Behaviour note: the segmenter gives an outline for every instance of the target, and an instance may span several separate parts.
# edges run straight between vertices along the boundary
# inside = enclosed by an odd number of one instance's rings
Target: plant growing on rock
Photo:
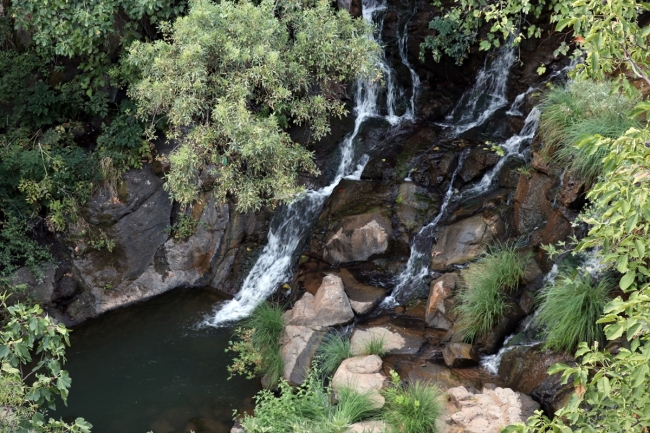
[[[508,312],[510,308],[508,295],[514,291],[524,276],[524,270],[529,259],[517,250],[517,244],[501,244],[489,248],[488,252],[478,262],[473,264],[462,274],[465,284],[458,294],[458,302],[457,311],[460,316],[459,327],[466,340],[471,341],[477,337],[487,335],[490,331]]]
[[[312,368],[302,386],[295,389],[282,379],[279,384],[279,392],[275,394],[268,390],[261,391],[256,397],[256,407],[253,417],[245,413],[241,421],[242,427],[249,433],[342,433],[353,423],[374,415],[376,411],[376,404],[371,395],[344,388],[339,390],[337,395],[338,403],[333,405],[331,396],[332,392],[331,388],[324,386],[321,376],[321,372],[316,368]]]
[[[385,343],[386,345],[386,339],[384,335],[376,334],[372,332],[367,340],[364,344],[364,355],[376,355],[382,357],[386,352]]]
[[[328,335],[318,349],[317,353],[320,359],[320,367],[324,374],[329,375],[335,372],[341,362],[348,358],[352,357],[350,346],[350,340],[348,336],[344,336],[337,332],[335,332]]]
[[[264,302],[255,309],[251,315],[240,324],[233,332],[234,339],[230,341],[226,352],[233,352],[237,355],[228,369],[231,376],[239,374],[250,378],[266,375],[268,387],[274,387],[279,381],[282,376],[283,364],[280,352],[280,336],[284,326],[282,318],[283,310],[280,306]]]
[[[609,152],[608,147],[589,148],[577,146],[581,141],[593,136],[601,136],[609,138],[617,138],[630,128],[639,126],[638,120],[630,116],[638,98],[629,98],[617,91],[612,91],[612,84],[608,82],[595,82],[588,80],[570,82],[566,87],[554,87],[544,95],[541,105],[540,133],[544,140],[544,151],[548,154],[561,166],[567,167],[589,183],[593,183],[603,170],[603,159]]]
[[[580,342],[592,342],[604,343],[603,325],[596,323],[603,312],[605,306],[611,298],[610,294],[616,283],[611,278],[605,277],[596,283],[592,283],[592,277],[585,273],[574,270],[563,274],[559,275],[551,286],[542,291],[539,300],[540,304],[537,319],[545,330],[545,347],[556,351],[575,351]]]
[[[385,407],[383,408],[382,419],[397,432],[406,433],[433,433],[437,431],[436,422],[441,412],[441,394],[436,385],[418,381],[411,382],[404,384],[397,373],[391,369],[391,385],[381,392],[385,399]]]

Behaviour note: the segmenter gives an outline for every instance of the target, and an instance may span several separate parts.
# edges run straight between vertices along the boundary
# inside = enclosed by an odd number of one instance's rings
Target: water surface
[[[71,346],[68,350],[66,368],[73,379],[67,408],[59,403],[55,415],[68,419],[81,416],[93,424],[93,433],[177,433],[194,431],[198,433],[227,433],[232,425],[232,411],[252,408],[252,396],[260,389],[258,380],[247,380],[239,377],[229,380],[226,368],[232,356],[223,352],[231,335],[228,328],[197,328],[196,324],[218,304],[225,300],[214,291],[207,289],[179,289],[133,306],[113,311],[75,327],[71,335]]]

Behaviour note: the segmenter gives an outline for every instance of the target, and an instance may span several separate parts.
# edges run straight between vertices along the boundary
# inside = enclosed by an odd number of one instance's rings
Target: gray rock
[[[498,215],[488,216],[478,215],[453,224],[447,227],[432,250],[431,269],[439,271],[445,270],[449,266],[455,264],[461,264],[472,260],[485,252],[490,241],[499,238],[504,232],[505,228],[501,219]]]
[[[377,408],[383,407],[385,401],[379,392],[383,387],[385,383],[385,377],[380,373],[383,363],[380,357],[375,355],[358,356],[344,360],[338,368],[332,379],[332,386],[334,390],[338,392],[341,388],[350,388],[361,393],[371,393]]]
[[[326,258],[333,263],[342,263],[356,261],[365,261],[371,256],[385,252],[388,247],[388,241],[392,233],[391,224],[384,216],[377,212],[344,217],[326,240]]]
[[[325,332],[316,330],[305,326],[286,325],[280,338],[281,350],[281,355],[284,366],[283,373],[283,378],[292,384],[299,385],[303,383],[307,375],[312,363],[317,349],[324,337]]]
[[[13,286],[24,286],[24,290],[16,292],[8,299],[9,303],[19,301],[23,302],[29,299],[41,305],[47,305],[51,303],[53,295],[55,282],[55,267],[52,263],[47,263],[37,270],[36,275],[27,267],[21,267],[8,277],[9,284]]]
[[[457,342],[448,344],[445,346],[442,352],[445,363],[449,368],[464,368],[473,366],[478,364],[479,359],[478,354],[471,344]]]
[[[327,274],[324,279],[315,296],[307,292],[303,296],[300,300],[296,302],[293,309],[286,312],[284,318],[286,324],[291,325],[298,325],[314,327],[320,327],[333,326],[348,323],[355,317],[343,286],[342,278],[331,274]]]
[[[418,353],[424,343],[424,338],[418,335],[414,335],[406,329],[402,329],[394,326],[388,327],[374,327],[363,329],[355,329],[351,337],[350,348],[352,354],[357,356],[366,354],[367,345],[371,340],[382,341],[384,353],[389,354],[413,355]]]

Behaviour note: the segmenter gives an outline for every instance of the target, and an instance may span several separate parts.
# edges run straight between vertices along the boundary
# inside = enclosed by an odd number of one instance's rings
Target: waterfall
[[[399,298],[403,297],[403,291],[416,285],[422,284],[423,278],[427,276],[434,231],[442,218],[454,194],[454,189],[453,185],[457,175],[462,168],[469,151],[467,149],[460,154],[457,166],[453,173],[446,192],[440,209],[433,221],[421,228],[414,238],[412,243],[410,256],[405,269],[397,278],[397,283],[391,295],[382,302],[382,307],[389,308],[396,306]]]
[[[408,49],[407,45],[408,41],[408,24],[415,13],[415,9],[413,13],[404,24],[401,35],[398,34],[398,45],[400,57],[403,64],[409,69],[412,82],[412,93],[410,99],[410,107],[404,116],[410,119],[414,119],[416,113],[415,106],[415,102],[417,95],[417,90],[420,84],[420,80],[419,77],[408,60]]]
[[[340,143],[341,157],[335,177],[329,185],[317,190],[309,190],[291,203],[278,209],[275,214],[268,234],[267,243],[253,267],[245,279],[240,290],[233,299],[220,305],[216,311],[204,320],[204,325],[219,327],[246,317],[282,283],[291,277],[292,260],[301,241],[309,232],[319,216],[325,201],[343,178],[359,180],[369,158],[367,154],[355,159],[355,145],[362,126],[367,119],[380,117],[377,104],[379,88],[377,83],[360,81],[356,83],[354,112],[356,116],[353,131]],[[404,92],[396,88],[396,84],[392,76],[392,72],[383,56],[379,67],[386,75],[388,116],[384,117],[392,126],[413,118],[414,111],[408,110],[403,116],[396,116],[394,109],[399,96],[403,97]],[[362,0],[363,19],[372,23],[380,11],[386,10],[385,3],[375,0]],[[419,79],[413,81],[415,94]]]
[[[509,43],[500,48],[496,57],[488,67],[487,59],[483,68],[478,74],[475,84],[464,93],[455,107],[446,119],[447,123],[441,125],[452,129],[452,135],[457,136],[471,129],[481,125],[491,117],[495,112],[508,104],[508,100],[506,95],[509,72],[516,58],[514,47]]]

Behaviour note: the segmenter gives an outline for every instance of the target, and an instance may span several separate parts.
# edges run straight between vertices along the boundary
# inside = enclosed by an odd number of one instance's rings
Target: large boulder
[[[300,300],[295,303],[294,308],[286,312],[284,318],[286,324],[291,325],[298,325],[314,327],[322,327],[333,326],[348,323],[355,317],[350,303],[345,292],[342,279],[336,275],[328,274],[323,279],[322,283],[315,296],[310,293],[306,292]]]
[[[399,186],[394,208],[395,214],[402,225],[409,231],[413,233],[420,229],[425,221],[431,220],[439,210],[439,201],[437,195],[433,195],[426,189],[417,185],[413,182],[402,182]]]
[[[425,320],[428,326],[434,328],[448,330],[453,326],[453,321],[448,317],[454,313],[447,310],[446,301],[453,293],[459,285],[459,279],[457,273],[448,273],[431,282],[430,287],[430,291],[425,312]]]
[[[390,221],[378,212],[372,212],[343,218],[327,238],[325,245],[325,258],[332,263],[343,263],[357,261],[364,261],[374,255],[383,253],[388,249],[388,245],[392,232]]]
[[[560,374],[549,376],[547,372],[548,368],[557,363],[571,364],[574,360],[571,355],[544,350],[541,344],[531,346],[518,346],[507,350],[503,355],[498,371],[499,376],[507,386],[521,392],[532,396],[539,400],[546,411],[553,413],[566,404],[568,398],[573,392],[572,384],[562,385],[560,381]]]
[[[317,350],[325,335],[324,331],[315,330],[305,326],[286,325],[280,338],[281,350],[281,355],[283,363],[283,378],[290,383],[295,385],[299,385],[303,383],[308,373]]]
[[[344,290],[348,297],[351,306],[355,313],[361,315],[366,314],[373,310],[381,301],[386,296],[386,290],[382,288],[361,283],[353,276],[351,272],[344,268],[341,268],[339,272],[344,285]]]
[[[447,390],[451,404],[447,414],[442,418],[450,428],[456,427],[467,433],[499,433],[505,427],[511,424],[524,422],[539,408],[539,404],[527,395],[516,392],[509,388],[491,387],[486,386],[480,393],[473,393],[461,386]]]
[[[471,344],[457,342],[448,344],[445,346],[442,352],[445,363],[449,368],[464,368],[473,366],[478,364],[479,360],[478,354]]]
[[[341,388],[349,388],[357,391],[361,393],[370,393],[372,399],[375,403],[377,408],[383,407],[385,401],[380,392],[385,383],[385,377],[380,373],[383,363],[380,357],[376,355],[371,355],[367,356],[358,356],[346,359],[341,364],[336,371],[332,379],[332,386],[334,390],[338,392]]]
[[[10,286],[19,287],[24,287],[24,290],[18,290],[14,291],[8,301],[9,303],[19,301],[24,302],[30,300],[44,306],[46,306],[52,302],[55,289],[55,273],[56,269],[53,264],[48,263],[36,270],[32,270],[27,267],[21,267],[9,276],[8,281]]]
[[[368,345],[371,341],[382,342],[383,353],[390,354],[414,355],[418,353],[425,341],[422,336],[414,334],[407,329],[394,326],[378,326],[364,329],[360,328],[355,329],[351,337],[350,348],[351,353],[356,356],[366,354]]]
[[[477,215],[453,224],[447,227],[432,250],[431,267],[433,270],[442,271],[446,269],[451,265],[465,263],[474,259],[486,251],[488,243],[501,237],[505,230],[503,222],[498,215],[487,216],[481,215]]]

